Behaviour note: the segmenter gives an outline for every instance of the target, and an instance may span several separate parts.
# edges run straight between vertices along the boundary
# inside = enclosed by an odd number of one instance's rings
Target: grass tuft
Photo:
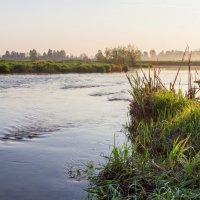
[[[129,142],[120,147],[114,146],[110,156],[106,159],[106,163],[95,174],[95,170],[89,180],[90,183],[88,189],[89,199],[153,199],[157,200],[186,199],[200,199],[200,105],[198,100],[195,95],[196,93],[191,94],[192,84],[188,87],[188,91],[185,95],[181,90],[175,92],[173,83],[170,88],[166,88],[159,77],[159,71],[155,69],[146,74],[142,70],[143,76],[141,77],[137,72],[135,76],[127,76],[129,82],[132,88],[130,92],[132,99],[130,106],[130,121],[127,130],[127,135]]]

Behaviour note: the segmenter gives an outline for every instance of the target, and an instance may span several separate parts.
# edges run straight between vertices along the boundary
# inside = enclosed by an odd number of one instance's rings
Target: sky
[[[6,50],[11,50],[23,52],[27,52],[31,49],[35,49],[42,52],[52,49],[59,50],[64,49],[67,54],[71,54],[78,55],[84,52],[89,55],[93,55],[100,49],[104,50],[107,47],[112,47],[131,44],[143,51],[148,51],[153,48],[158,52],[162,50],[169,50],[174,49],[183,51],[188,43],[190,48],[195,50],[200,48],[200,13],[200,0],[0,0],[0,54],[4,54]]]

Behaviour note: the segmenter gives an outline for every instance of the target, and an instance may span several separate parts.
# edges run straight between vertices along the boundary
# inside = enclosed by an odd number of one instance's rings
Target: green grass
[[[153,199],[157,200],[186,199],[200,199],[200,105],[196,98],[190,98],[187,93],[185,94],[181,91],[176,91],[172,88],[166,88],[160,79],[155,68],[153,75],[144,75],[140,78],[138,74],[134,76],[127,76],[132,89],[130,93],[132,96],[132,101],[130,105],[130,121],[127,127],[127,133],[128,142],[121,147],[114,146],[110,156],[106,158],[106,161],[96,173],[89,177],[88,198],[93,199]]]
[[[1,60],[0,63],[0,74],[15,73],[101,73],[120,72],[128,70],[119,65],[116,65],[107,63],[91,61],[75,61],[71,60],[65,61],[34,61],[36,62],[28,61],[7,61]]]

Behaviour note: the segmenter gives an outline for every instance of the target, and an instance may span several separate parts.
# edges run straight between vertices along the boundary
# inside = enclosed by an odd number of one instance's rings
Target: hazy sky
[[[90,55],[95,53],[99,49],[121,45],[133,44],[142,50],[148,50],[152,48],[156,49],[157,51],[169,49],[173,49],[184,50],[187,42],[192,49],[200,49],[200,0],[0,0],[0,54],[4,53],[6,50],[27,51],[34,48],[41,52],[45,51],[49,48],[54,49],[64,49],[68,53],[78,54],[85,52]]]

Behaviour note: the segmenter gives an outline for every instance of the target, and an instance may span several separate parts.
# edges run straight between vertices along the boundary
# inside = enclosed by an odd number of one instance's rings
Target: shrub
[[[84,61],[68,60],[70,61],[34,61],[36,62],[30,61],[2,61],[2,63],[0,63],[0,73],[52,73],[103,73],[108,72],[106,73],[113,72],[119,72],[123,71],[121,66],[104,63],[97,62],[93,61],[88,62]]]
[[[12,71],[15,73],[26,73],[31,71],[31,69],[30,65],[20,64],[14,64],[12,67]]]
[[[10,68],[8,64],[0,64],[0,73],[9,73],[10,72]]]

